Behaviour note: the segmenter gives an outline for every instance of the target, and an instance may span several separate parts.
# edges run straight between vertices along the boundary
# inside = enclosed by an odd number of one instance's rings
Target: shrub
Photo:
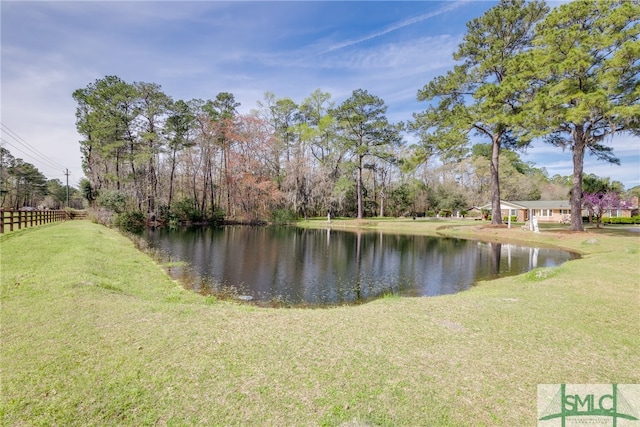
[[[123,231],[137,234],[141,233],[145,227],[145,216],[142,212],[138,211],[129,211],[118,214],[115,218],[114,225]]]
[[[198,222],[202,221],[203,217],[202,212],[196,208],[194,200],[189,198],[186,198],[174,203],[172,207],[171,212],[173,219],[180,221],[185,221]]]
[[[602,223],[605,224],[640,224],[640,216],[634,216],[632,217],[608,217],[602,218]]]
[[[112,211],[116,213],[121,213],[125,210],[126,204],[126,198],[125,194],[119,191],[115,190],[102,190],[96,200],[98,206]]]
[[[167,222],[171,221],[171,213],[168,205],[159,203],[156,206],[156,219],[160,221]]]
[[[224,210],[218,208],[214,210],[214,211],[209,218],[209,221],[215,223],[219,223],[223,222],[225,217],[225,213]]]
[[[283,209],[277,209],[272,212],[271,219],[272,223],[277,224],[287,224],[293,222],[297,220],[297,216],[294,210],[290,209],[286,209],[282,208]]]

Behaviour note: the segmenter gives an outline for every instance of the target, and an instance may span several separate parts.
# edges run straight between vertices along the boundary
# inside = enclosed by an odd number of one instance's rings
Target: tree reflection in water
[[[328,305],[362,302],[390,293],[408,296],[431,296],[454,293],[467,289],[478,281],[508,275],[521,274],[534,268],[556,266],[576,256],[561,250],[526,247],[500,243],[489,243],[451,238],[389,234],[375,232],[327,230],[313,230],[284,227],[264,227],[230,226],[222,228],[159,229],[148,232],[146,237],[151,246],[169,254],[172,259],[188,262],[194,274],[205,280],[206,288],[197,290],[204,293],[215,293],[232,290],[239,295],[250,296],[256,302],[280,301],[287,304]],[[202,283],[196,279],[191,283]]]

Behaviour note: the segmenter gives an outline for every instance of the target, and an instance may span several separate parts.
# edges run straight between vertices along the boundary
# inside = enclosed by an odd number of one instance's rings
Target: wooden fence
[[[71,218],[68,212],[63,210],[8,210],[0,209],[0,234],[6,231],[13,231],[16,226],[18,230],[22,228],[31,227],[47,223],[72,219]]]

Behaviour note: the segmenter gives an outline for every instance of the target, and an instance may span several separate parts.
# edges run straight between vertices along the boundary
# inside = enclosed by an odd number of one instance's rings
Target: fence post
[[[31,227],[54,222],[64,221],[72,219],[68,212],[61,210],[36,210],[32,211],[8,209],[9,210],[0,209],[0,234],[4,233],[7,229],[7,225],[9,226],[7,230],[13,232],[16,224],[18,230],[25,228]]]

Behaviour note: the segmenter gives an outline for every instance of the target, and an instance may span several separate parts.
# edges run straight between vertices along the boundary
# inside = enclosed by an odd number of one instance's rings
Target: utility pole
[[[71,207],[70,206],[69,197],[69,172],[67,168],[65,172],[66,178],[66,188],[67,204],[67,208]]]

